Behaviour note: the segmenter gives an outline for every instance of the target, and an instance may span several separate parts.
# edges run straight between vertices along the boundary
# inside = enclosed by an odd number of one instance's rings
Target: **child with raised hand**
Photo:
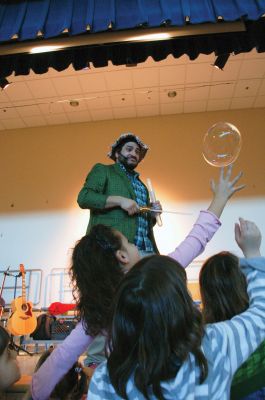
[[[247,310],[229,320],[204,326],[201,313],[197,310],[187,289],[185,272],[178,263],[166,256],[153,256],[140,260],[128,273],[119,286],[113,304],[112,326],[109,336],[110,355],[108,359],[97,368],[90,383],[87,400],[143,399],[176,400],[198,399],[203,400],[228,400],[230,396],[230,387],[234,373],[265,338],[265,293],[263,287],[265,280],[265,259],[260,254],[261,233],[253,222],[240,219],[240,224],[236,224],[235,235],[236,241],[246,257],[252,257],[239,260],[247,281],[250,305]]]
[[[47,399],[55,386],[77,360],[80,355],[84,353],[95,337],[100,334],[105,336],[107,327],[109,323],[111,305],[117,287],[124,275],[140,258],[138,250],[134,244],[128,242],[127,238],[119,232],[109,227],[102,225],[97,225],[75,245],[73,252],[70,273],[71,280],[74,287],[74,294],[81,321],[66,339],[53,352],[47,360],[33,376],[31,388],[33,400],[43,400]],[[232,167],[228,167],[227,172],[222,169],[217,183],[212,182],[213,199],[208,209],[201,212],[190,233],[185,239],[169,256],[176,260],[185,268],[196,257],[203,252],[207,244],[221,225],[219,218],[229,198],[236,192],[244,187],[243,185],[237,187],[236,185],[242,174],[238,174],[235,178],[231,180]]]

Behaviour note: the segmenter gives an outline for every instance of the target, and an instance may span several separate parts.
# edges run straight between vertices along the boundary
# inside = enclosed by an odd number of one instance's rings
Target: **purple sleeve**
[[[55,386],[68,371],[78,359],[81,354],[85,352],[90,343],[93,341],[93,337],[86,334],[82,325],[82,322],[79,322],[69,336],[59,345],[56,348],[47,359],[37,372],[33,374],[31,386],[31,395],[34,400],[44,400],[48,399]]]
[[[216,216],[216,215],[209,211],[201,211],[197,220],[192,229],[188,235],[180,245],[172,252],[167,255],[174,259],[178,262],[185,268],[199,255],[203,252],[207,244],[221,225],[220,220]]]

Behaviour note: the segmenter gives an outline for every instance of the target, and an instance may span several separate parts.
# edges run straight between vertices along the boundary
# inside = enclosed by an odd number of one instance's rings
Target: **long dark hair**
[[[155,255],[150,257],[143,258],[128,273],[120,284],[114,303],[112,327],[109,338],[109,344],[111,352],[107,364],[111,382],[120,397],[127,399],[126,384],[133,373],[136,388],[148,399],[149,388],[158,399],[164,399],[161,388],[160,383],[175,377],[183,362],[187,359],[189,352],[194,353],[201,370],[201,382],[207,377],[207,362],[200,348],[203,332],[202,315],[195,306],[187,289],[186,282],[186,273],[182,266],[175,261],[168,257]]]
[[[124,274],[116,258],[115,252],[121,248],[121,240],[112,228],[100,224],[94,226],[89,233],[82,238],[76,245],[73,251],[70,271],[70,275],[73,286],[73,295],[76,301],[80,317],[83,322],[86,333],[95,336],[106,329],[109,321],[111,304],[113,299],[115,290]]]
[[[199,277],[199,282],[202,301],[204,322],[209,323],[213,323],[230,319],[234,316],[245,311],[249,305],[249,300],[247,292],[247,284],[245,276],[240,269],[238,257],[229,252],[221,252],[207,259],[201,269]]]
[[[0,355],[1,357],[6,348],[10,342],[10,336],[6,329],[1,326],[0,327]]]

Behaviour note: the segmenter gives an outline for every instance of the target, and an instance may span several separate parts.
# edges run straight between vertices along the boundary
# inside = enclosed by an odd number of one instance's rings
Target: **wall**
[[[180,242],[188,232],[197,216],[199,210],[208,206],[211,196],[209,182],[211,177],[217,179],[219,170],[207,164],[202,157],[202,139],[208,128],[217,121],[228,121],[236,125],[242,134],[243,144],[240,155],[234,166],[234,174],[242,169],[244,173],[242,180],[248,186],[231,200],[222,217],[223,226],[210,244],[201,259],[224,248],[239,253],[233,239],[233,223],[241,216],[255,220],[265,233],[265,164],[264,159],[265,137],[264,133],[265,119],[264,109],[253,109],[204,113],[200,113],[108,121],[6,131],[0,133],[0,147],[1,151],[0,168],[1,186],[0,209],[0,269],[4,271],[9,264],[15,270],[22,261],[26,268],[34,268],[43,270],[42,293],[31,293],[37,303],[40,294],[40,304],[46,305],[55,300],[66,300],[54,288],[55,284],[50,279],[51,270],[55,268],[67,268],[72,246],[85,232],[90,212],[78,209],[76,198],[88,172],[95,162],[109,163],[106,154],[110,145],[122,132],[131,131],[139,135],[150,147],[149,153],[138,169],[143,179],[150,178],[164,209],[192,213],[192,215],[163,215],[163,228],[155,228],[156,239],[162,253],[168,252]],[[193,279],[197,277],[198,268],[189,268],[189,276]],[[68,288],[68,280],[62,283]],[[263,241],[263,253],[265,249]]]

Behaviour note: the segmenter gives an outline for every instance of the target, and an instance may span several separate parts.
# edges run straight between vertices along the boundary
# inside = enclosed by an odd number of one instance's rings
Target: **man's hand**
[[[232,168],[231,164],[227,169],[226,176],[224,168],[221,168],[219,179],[217,183],[212,179],[210,183],[213,194],[213,199],[208,210],[214,213],[219,219],[225,206],[229,198],[235,193],[239,191],[245,187],[244,185],[235,186],[241,177],[243,172],[240,172],[235,178],[231,180]]]
[[[157,215],[161,215],[162,211],[162,206],[160,202],[161,201],[154,201],[156,202],[151,202],[150,205],[152,209],[157,210],[161,210],[161,212],[151,212],[151,216],[152,218],[156,218]]]
[[[243,218],[239,218],[239,225],[237,222],[235,225],[235,239],[238,245],[241,249],[243,253],[246,258],[256,257],[260,257],[261,233],[259,229],[254,222],[245,220]]]
[[[134,200],[122,197],[120,199],[120,207],[130,215],[130,216],[135,214],[139,213],[139,207],[137,203]]]

